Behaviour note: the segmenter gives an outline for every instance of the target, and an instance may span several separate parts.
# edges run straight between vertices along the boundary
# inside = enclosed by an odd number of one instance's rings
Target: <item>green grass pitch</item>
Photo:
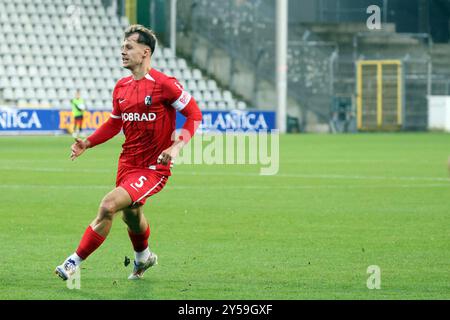
[[[144,211],[151,224],[150,246],[159,256],[159,265],[147,272],[144,280],[135,282],[126,280],[132,266],[123,266],[124,256],[134,257],[125,226],[118,215],[107,241],[82,265],[80,289],[70,290],[53,272],[55,266],[74,251],[85,229],[95,216],[100,200],[114,185],[117,160],[123,138],[119,137],[88,152],[74,162],[69,161],[70,137],[0,137],[0,299],[304,299],[450,299],[450,182],[448,178],[447,160],[450,153],[450,136],[445,134],[361,134],[357,135],[288,135],[280,137],[280,171],[278,176],[260,176],[258,165],[176,165],[165,189],[147,202]],[[369,290],[367,268],[372,265],[380,266],[382,288]]]

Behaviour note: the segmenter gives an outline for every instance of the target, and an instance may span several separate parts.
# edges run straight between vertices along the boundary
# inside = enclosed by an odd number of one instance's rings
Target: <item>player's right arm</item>
[[[116,84],[113,94],[113,109],[110,118],[103,124],[91,135],[84,141],[80,139],[75,139],[75,143],[71,146],[71,159],[72,161],[81,155],[87,149],[103,143],[114,137],[116,135],[121,131],[123,123],[121,117],[121,113],[117,99],[116,95],[118,86]]]
[[[111,118],[100,127],[90,136],[84,141],[80,139],[75,139],[75,143],[71,146],[71,160],[73,161],[83,153],[87,149],[103,143],[107,141],[112,138],[119,133],[122,127],[122,119],[117,119]]]
[[[78,138],[76,138],[74,144],[72,144],[71,149],[71,155],[70,157],[72,161],[74,160],[84,152],[89,146],[89,142],[84,141]]]

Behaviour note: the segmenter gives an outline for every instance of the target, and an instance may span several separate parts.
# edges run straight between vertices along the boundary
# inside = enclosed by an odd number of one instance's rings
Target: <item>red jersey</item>
[[[173,144],[175,136],[173,135],[176,128],[176,111],[179,111],[188,118],[183,128],[192,136],[201,120],[201,113],[195,101],[191,96],[174,77],[170,77],[152,68],[141,80],[134,80],[132,76],[120,79],[114,88],[113,97],[113,109],[110,119],[92,135],[88,139],[93,147],[109,139],[123,129],[125,137],[125,142],[122,146],[123,150],[119,160],[119,166],[139,168],[148,168],[160,171],[170,176],[170,163],[166,166],[157,163],[158,156]],[[184,137],[185,141],[191,137]]]

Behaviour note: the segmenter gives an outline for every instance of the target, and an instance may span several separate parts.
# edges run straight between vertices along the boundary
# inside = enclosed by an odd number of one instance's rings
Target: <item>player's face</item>
[[[122,67],[129,69],[133,69],[137,66],[142,64],[143,60],[148,58],[150,54],[150,48],[144,45],[137,42],[139,35],[137,34],[133,34],[125,39],[123,43],[121,48],[122,54]]]

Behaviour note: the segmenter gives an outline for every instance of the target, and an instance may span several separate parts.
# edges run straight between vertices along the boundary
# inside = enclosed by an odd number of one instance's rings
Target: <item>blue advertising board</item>
[[[64,133],[70,131],[73,126],[73,117],[71,111],[65,110],[43,109],[19,109],[4,107],[0,107],[0,134],[17,134],[26,133],[33,134]],[[276,119],[275,112],[267,111],[249,111],[235,110],[233,111],[202,111],[203,115],[203,119],[199,131],[206,132],[245,131],[269,131],[276,128]],[[110,111],[100,110],[86,112],[84,117],[83,128],[88,131],[92,131],[96,129],[109,118]],[[177,129],[181,128],[185,120],[184,116],[177,114]]]
[[[241,131],[245,132],[250,131],[260,132],[261,131],[268,131],[276,129],[276,113],[272,111],[250,111],[234,110],[232,111],[202,111],[203,115],[203,119],[200,128],[203,132],[211,132]],[[178,114],[177,117],[177,129],[182,127],[185,118]]]
[[[0,132],[50,132],[58,131],[59,114],[57,110],[21,109],[2,107],[0,109]]]

